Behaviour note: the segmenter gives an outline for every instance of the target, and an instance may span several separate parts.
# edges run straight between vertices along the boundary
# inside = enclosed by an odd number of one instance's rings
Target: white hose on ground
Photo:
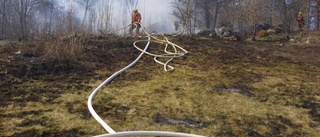
[[[127,131],[125,132],[118,132],[114,134],[107,134],[95,136],[96,137],[116,137],[133,136],[161,136],[180,137],[205,137],[203,136],[196,135],[190,134],[181,133],[173,132],[157,131]]]
[[[150,35],[144,28],[143,31],[147,34],[148,40],[138,40],[133,43],[134,47],[140,51],[141,51],[141,54],[131,63],[125,67],[115,73],[108,78],[97,87],[90,95],[87,102],[88,108],[93,117],[96,119],[109,134],[107,134],[96,136],[99,137],[111,137],[138,136],[162,136],[183,137],[205,137],[203,136],[202,136],[191,134],[173,132],[157,131],[132,131],[120,132],[116,132],[107,124],[103,121],[95,111],[92,106],[92,101],[94,97],[100,89],[102,89],[105,85],[109,83],[117,76],[122,73],[126,70],[134,66],[141,58],[144,54],[147,54],[151,56],[154,56],[154,60],[158,63],[163,65],[165,71],[171,71],[175,68],[167,64],[176,57],[180,57],[188,53],[186,50],[179,46],[171,42],[166,38],[164,39],[166,40],[161,40],[155,37]],[[165,44],[165,48],[164,50],[166,54],[162,54],[160,55],[147,52],[147,50],[151,42],[157,42],[155,43]],[[139,48],[136,44],[140,42],[147,42],[146,47],[145,45],[144,49]],[[166,62],[162,62],[157,59],[158,58],[169,58]],[[173,48],[174,52],[172,52],[168,51],[168,47],[169,45]],[[152,37],[155,40],[151,40]],[[142,24],[140,24],[142,28]],[[178,52],[181,51],[183,52]]]

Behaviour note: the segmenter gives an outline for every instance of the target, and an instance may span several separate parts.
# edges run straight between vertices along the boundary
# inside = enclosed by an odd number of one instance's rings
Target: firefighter
[[[301,12],[299,12],[296,18],[300,32],[302,30],[302,26],[303,28],[305,24],[304,19]]]
[[[136,7],[133,11],[131,26],[129,30],[130,35],[132,35],[133,31],[132,33],[133,29],[137,28],[136,29],[136,36],[139,36],[140,38],[140,34],[139,30],[141,26],[140,24],[141,20],[141,14],[139,13],[137,8]]]

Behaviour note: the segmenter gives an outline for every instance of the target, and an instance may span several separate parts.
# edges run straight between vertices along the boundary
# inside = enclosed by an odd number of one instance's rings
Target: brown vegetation
[[[172,65],[176,67],[175,71],[168,73],[164,72],[162,67],[153,62],[152,57],[146,55],[136,66],[117,77],[112,83],[99,92],[93,103],[98,114],[116,131],[139,130],[160,130],[193,133],[208,136],[315,136],[320,132],[319,87],[320,61],[318,45],[306,44],[301,40],[306,40],[297,33],[297,42],[281,41],[274,36],[260,39],[256,42],[232,42],[227,40],[198,37],[194,40],[185,37],[169,38],[189,51],[188,55],[173,61]],[[102,37],[93,39],[88,39],[86,43],[76,43],[59,41],[45,46],[41,43],[36,42],[22,43],[3,53],[16,59],[9,62],[0,61],[0,69],[7,72],[0,75],[1,102],[0,127],[0,135],[6,136],[91,136],[106,133],[102,128],[91,116],[86,105],[87,98],[94,88],[109,76],[131,62],[138,56],[139,52],[133,48],[132,44],[136,38]],[[161,49],[161,45],[153,44],[149,50],[154,53]],[[61,49],[70,51],[77,46],[81,47],[70,54]],[[57,61],[52,60],[75,59],[73,62]],[[21,54],[14,54],[17,49],[21,49]]]

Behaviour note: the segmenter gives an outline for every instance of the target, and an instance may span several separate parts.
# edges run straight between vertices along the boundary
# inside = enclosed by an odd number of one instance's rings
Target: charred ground
[[[252,42],[233,42],[217,39],[198,37],[192,40],[186,37],[168,38],[189,51],[188,55],[175,60],[171,64],[176,67],[175,71],[168,73],[164,72],[162,66],[153,62],[153,58],[146,55],[135,67],[116,78],[113,82],[99,93],[93,103],[98,114],[117,131],[136,130],[165,130],[199,134],[208,136],[316,136],[320,131],[320,75],[320,46],[294,41],[268,40]],[[91,116],[86,105],[87,98],[94,88],[109,76],[134,60],[140,54],[131,44],[136,40],[141,38],[100,37],[85,40],[82,54],[77,55],[75,60],[67,60],[48,59],[41,42],[8,42],[1,47],[0,76],[0,108],[1,112],[0,117],[0,136],[12,136],[16,137],[31,136],[90,136],[106,133]],[[156,52],[164,47],[155,43],[149,50]],[[21,50],[20,54],[14,53]]]

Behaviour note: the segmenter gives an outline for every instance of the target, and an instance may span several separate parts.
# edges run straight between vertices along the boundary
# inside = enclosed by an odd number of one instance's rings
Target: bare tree
[[[97,29],[97,16],[98,18],[96,11],[91,11],[88,20],[89,18],[88,27],[88,32],[91,34],[95,34]]]
[[[53,32],[57,32],[61,34],[64,34],[79,28],[80,24],[79,19],[75,17],[74,9],[70,13],[70,10],[66,12],[64,8],[60,8],[56,0],[0,0],[0,39],[16,39],[25,40],[34,36],[39,35],[44,36],[44,31],[46,35],[48,32],[50,36],[54,36]],[[69,9],[73,9],[71,5],[71,8],[68,6]]]
[[[258,24],[263,23],[266,18],[266,8],[265,1],[263,0],[237,0],[239,1],[235,1],[233,9],[235,11],[234,14],[235,14],[234,16],[241,24],[239,25],[242,25],[242,23],[247,23],[251,25],[252,30],[251,30],[253,35],[252,36],[252,40],[254,41],[256,40],[257,28]]]
[[[75,7],[72,5],[71,4],[67,11],[59,11],[59,12],[55,18],[55,29],[57,37],[62,37],[60,36],[68,34],[73,33],[80,29],[81,25],[81,23],[80,19],[75,16],[76,10],[75,12]]]
[[[89,20],[88,25],[93,33],[96,33],[98,29],[107,32],[111,31],[114,27],[119,28],[126,26],[130,17],[132,9],[136,8],[138,4],[138,0],[134,0],[116,1],[123,5],[119,11],[123,12],[121,17],[115,19],[112,0],[74,0],[67,3],[74,4],[66,8],[70,9],[68,10],[59,7],[57,0],[0,0],[0,39],[26,39],[34,34],[38,34],[60,32],[64,34],[75,31],[81,28],[86,30],[86,21]],[[239,29],[246,25],[253,27],[253,40],[255,40],[256,30],[256,26],[262,22],[266,22],[272,25],[282,24],[288,38],[290,33],[293,29],[295,22],[295,18],[298,12],[302,11],[305,16],[316,17],[319,19],[320,13],[319,6],[320,0],[308,0],[307,1],[296,0],[214,0],[172,0],[171,4],[174,9],[172,13],[176,18],[175,26],[178,26],[184,30],[187,35],[192,36],[196,29],[203,28],[213,29],[222,22],[229,22],[231,27],[239,26]],[[78,7],[82,7],[84,10],[83,20],[76,17],[76,10],[74,3]],[[313,12],[308,11],[308,2],[318,2],[316,9],[313,5]],[[99,2],[99,5],[94,10],[92,7]],[[145,22],[151,24],[152,17]],[[160,18],[164,19],[163,15],[158,14]],[[316,27],[319,28],[319,20]],[[90,14],[91,10],[95,11]],[[308,12],[313,14],[308,14]]]
[[[96,11],[97,13],[98,18],[97,19],[98,25],[98,29],[99,31],[104,33],[111,30],[112,28],[113,16],[113,6],[114,6],[111,0],[102,0],[100,4],[100,8],[99,6]]]
[[[253,29],[253,33],[252,40],[255,41],[256,39],[257,30],[257,26],[261,23],[266,19],[266,14],[265,16],[266,10],[266,6],[264,2],[264,0],[243,0],[242,6],[244,6],[244,11],[242,15],[243,18],[252,25]]]
[[[316,0],[315,2],[317,3],[317,28],[319,31],[320,23],[320,0]]]
[[[236,28],[241,32],[243,31],[244,21],[243,19],[238,16],[240,15],[242,10],[243,10],[242,6],[239,4],[241,4],[241,0],[232,0],[232,1],[229,5],[229,7],[232,13],[231,12],[231,17],[233,21],[232,24],[235,28]]]
[[[211,28],[212,16],[211,12],[212,8],[212,0],[197,0],[196,3],[200,8],[202,16],[202,20],[205,22],[203,24],[205,25],[206,29],[210,29]]]
[[[138,0],[126,0],[125,3],[126,1],[126,5],[129,13],[131,14],[133,9],[137,7],[138,3]]]
[[[212,7],[213,19],[212,28],[214,29],[216,28],[219,14],[222,7],[227,5],[232,1],[230,0],[214,0],[212,1],[213,3],[213,9]],[[228,8],[227,10],[229,10]]]
[[[195,3],[195,1],[191,0],[174,0],[172,3],[172,4],[174,8],[173,12],[173,16],[174,16],[179,20],[179,24],[181,24],[183,28],[182,29],[182,30],[186,30],[187,33],[186,34],[190,36],[193,34],[195,29],[199,13],[201,13],[196,9],[198,9]],[[178,24],[174,24],[177,26],[178,26]]]
[[[279,13],[279,17],[283,24],[285,32],[286,30],[286,35],[287,39],[291,39],[290,38],[289,34],[290,35],[292,24],[294,23],[295,19],[296,16],[298,12],[304,8],[305,8],[305,2],[304,2],[300,0],[290,0],[292,1],[284,0],[275,0],[276,9]]]
[[[7,19],[8,14],[7,9],[9,6],[8,7],[9,0],[1,0],[0,3],[0,16],[1,26],[1,30],[0,39],[4,39],[8,37],[5,35],[9,35],[6,33],[8,29],[7,28],[7,27],[11,27],[8,22],[8,17]]]
[[[18,15],[19,21],[18,19],[20,31],[15,33],[21,38],[18,39],[24,40],[28,38],[29,34],[31,31],[32,23],[33,19],[34,9],[37,4],[39,4],[39,1],[35,0],[16,0],[14,1],[10,1],[11,7],[12,5],[15,10],[15,11]]]
[[[38,19],[39,24],[42,23],[41,27],[42,26],[43,27],[41,31],[39,32],[42,32],[47,35],[52,35],[52,25],[53,15],[55,10],[55,6],[57,5],[55,0],[40,0],[40,2],[37,7],[37,9],[39,12],[39,17],[41,14],[41,18]]]
[[[84,29],[84,23],[86,19],[87,15],[87,13],[90,7],[92,7],[95,3],[95,1],[93,0],[79,0],[75,1],[77,2],[79,6],[83,7],[85,9],[83,19],[81,24],[81,28]]]
[[[319,30],[320,24],[320,0],[314,0],[315,4],[316,2],[317,12],[317,21],[316,19],[317,23],[317,27],[316,25],[317,30]]]

